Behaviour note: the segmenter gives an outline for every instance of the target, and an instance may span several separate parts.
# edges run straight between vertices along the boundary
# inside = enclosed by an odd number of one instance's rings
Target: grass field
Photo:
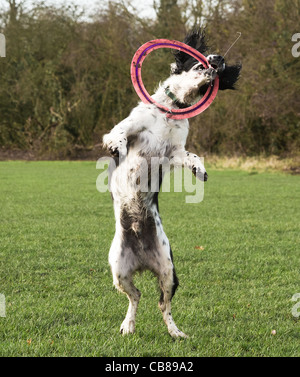
[[[173,301],[173,316],[179,328],[190,336],[187,340],[174,340],[169,336],[157,305],[159,297],[156,279],[149,273],[136,276],[135,283],[142,293],[134,335],[122,337],[118,332],[128,306],[127,298],[114,289],[107,259],[109,247],[114,233],[113,209],[109,192],[101,195],[96,189],[96,162],[0,162],[0,243],[0,292],[6,298],[6,317],[0,317],[0,356],[300,356],[300,323],[298,317],[292,315],[293,295],[300,292],[299,257],[299,211],[300,177],[277,173],[263,173],[228,170],[220,171],[207,167],[209,179],[205,186],[205,200],[199,204],[185,204],[185,193],[164,193],[159,196],[162,220],[173,250],[175,265],[180,284]]]

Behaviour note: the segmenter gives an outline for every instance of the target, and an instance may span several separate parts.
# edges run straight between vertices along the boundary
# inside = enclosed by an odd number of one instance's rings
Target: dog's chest
[[[141,132],[139,134],[136,141],[135,146],[137,149],[150,155],[166,156],[173,145],[174,146],[184,146],[185,144],[188,133],[188,121],[181,121],[165,120],[160,122],[156,122]]]
[[[187,120],[178,120],[180,121],[172,120],[168,120],[165,127],[164,136],[167,139],[169,139],[171,144],[174,145],[185,145],[188,133],[189,124]]]

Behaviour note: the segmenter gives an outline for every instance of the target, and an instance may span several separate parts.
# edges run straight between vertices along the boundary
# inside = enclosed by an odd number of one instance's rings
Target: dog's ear
[[[191,31],[187,34],[183,42],[203,54],[207,51],[208,47],[205,40],[205,29],[197,28],[199,29]],[[179,51],[174,54],[175,55],[176,67],[171,68],[171,73],[179,74],[183,71],[187,71],[198,61],[182,51]]]
[[[199,29],[191,31],[187,34],[184,40],[184,43],[195,49],[201,53],[203,54],[207,51],[208,47],[205,40],[206,36],[205,33],[205,29],[197,28]],[[190,56],[186,54],[185,54],[188,58]]]
[[[224,90],[229,89],[233,90],[235,89],[235,85],[238,79],[239,79],[240,73],[242,67],[239,63],[238,65],[229,66],[225,65],[225,70],[219,74],[219,90]]]
[[[225,65],[225,70],[220,73],[219,74],[219,90],[224,90],[228,89],[235,90],[235,85],[239,77],[242,66],[242,65],[238,64],[238,65],[229,66]],[[210,84],[206,84],[200,88],[199,93],[201,95],[205,95],[206,92]]]

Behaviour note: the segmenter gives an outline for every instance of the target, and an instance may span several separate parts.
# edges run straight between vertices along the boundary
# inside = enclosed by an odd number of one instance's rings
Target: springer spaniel
[[[188,167],[196,177],[204,181],[208,180],[206,170],[198,156],[185,150],[185,145],[189,129],[188,119],[174,120],[167,118],[165,114],[153,104],[140,103],[131,112],[129,116],[118,124],[107,134],[103,136],[103,144],[115,158],[116,166],[111,173],[110,188],[113,200],[116,223],[116,231],[109,253],[109,259],[115,287],[128,296],[129,308],[120,329],[121,334],[134,333],[136,313],[141,294],[132,282],[135,271],[150,270],[157,276],[161,292],[159,306],[170,335],[174,337],[187,337],[184,333],[178,329],[171,315],[171,300],[179,284],[175,271],[172,252],[169,241],[163,229],[158,206],[158,193],[163,177],[161,166],[166,159],[174,166]],[[203,65],[186,53],[181,51],[175,53],[175,62],[171,66],[171,76],[161,84],[153,96],[155,101],[170,109],[186,108],[200,99],[214,79],[219,75],[219,90],[234,89],[234,85],[238,79],[241,65],[226,66],[223,56],[215,55],[206,56],[211,67],[205,69]],[[207,49],[203,30],[197,30],[188,34],[184,42],[204,55]],[[151,174],[152,168],[154,159],[159,167],[156,174]],[[148,174],[151,178],[146,180],[146,189],[141,187],[141,178],[148,178]]]

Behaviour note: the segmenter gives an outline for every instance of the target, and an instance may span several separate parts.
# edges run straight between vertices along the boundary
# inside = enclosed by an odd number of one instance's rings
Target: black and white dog
[[[109,254],[109,259],[115,287],[128,296],[129,308],[120,329],[121,334],[133,333],[135,329],[135,319],[141,292],[133,285],[133,276],[136,271],[151,270],[158,278],[161,294],[159,305],[170,335],[174,337],[186,337],[184,333],[178,329],[171,315],[171,300],[179,283],[175,272],[171,248],[163,229],[158,207],[158,190],[141,190],[139,183],[144,172],[149,175],[152,157],[158,158],[160,164],[166,157],[173,166],[184,166],[190,169],[198,179],[207,181],[207,173],[199,157],[185,150],[185,145],[189,129],[188,119],[178,120],[170,119],[154,105],[141,103],[128,116],[103,137],[103,144],[118,161],[118,166],[113,170],[110,180],[110,190],[113,198],[116,223],[116,230]],[[207,58],[211,66],[206,70],[203,65],[189,55],[181,51],[175,53],[175,62],[171,66],[171,76],[160,85],[153,97],[155,101],[170,109],[185,108],[196,102],[206,91],[209,84],[219,75],[219,90],[233,89],[241,69],[240,65],[227,66],[222,56],[210,54]],[[205,55],[207,48],[203,31],[197,30],[187,35],[184,42]],[[154,180],[159,188],[162,180],[162,173],[157,176],[151,175],[151,188]]]

